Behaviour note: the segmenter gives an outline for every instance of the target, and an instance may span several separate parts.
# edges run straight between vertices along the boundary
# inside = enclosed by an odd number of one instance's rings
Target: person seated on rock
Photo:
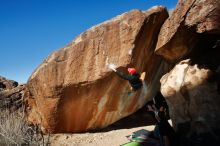
[[[118,67],[113,64],[111,64],[107,67],[109,67],[109,69],[113,70],[117,75],[123,79],[128,80],[130,84],[131,88],[132,91],[136,91],[142,87],[143,85],[142,80],[144,79],[140,78],[140,74],[138,73],[137,72],[135,68],[128,68],[127,70],[129,74],[128,75],[121,72],[116,69]]]
[[[155,105],[148,105],[148,109],[149,111],[153,111],[155,113],[155,117],[157,121],[158,121],[154,130],[155,136],[156,137],[158,137],[160,141],[160,145],[163,146],[176,146],[176,134],[174,130],[168,122],[166,116],[166,110],[162,105],[159,110],[157,109]]]

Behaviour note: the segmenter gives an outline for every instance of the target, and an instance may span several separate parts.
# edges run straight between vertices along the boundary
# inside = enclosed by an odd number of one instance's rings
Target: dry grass
[[[11,112],[9,108],[0,109],[0,145],[28,145],[35,146],[39,145],[44,146],[49,145],[49,141],[50,135],[44,136],[41,131],[40,131],[38,126],[31,125],[26,122],[25,119],[24,114],[25,114],[24,110],[24,106],[22,106],[22,107],[15,111]]]

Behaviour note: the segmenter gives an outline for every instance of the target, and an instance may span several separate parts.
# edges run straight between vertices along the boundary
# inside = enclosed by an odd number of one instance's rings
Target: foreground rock
[[[178,64],[171,71],[162,77],[161,82],[161,91],[169,105],[170,114],[173,124],[181,139],[184,139],[180,143],[185,146],[186,139],[192,138],[190,142],[200,139],[200,142],[194,142],[200,145],[219,145],[219,142],[215,141],[220,138],[220,127],[218,123],[220,122],[219,114],[220,106],[220,76],[219,72],[220,66],[220,1],[218,0],[179,0],[177,6],[170,17],[165,22],[161,28],[155,52],[170,62]],[[195,145],[191,143],[188,145]]]
[[[178,4],[170,17],[166,20],[161,29],[158,40],[157,46],[155,51],[159,55],[163,56],[166,60],[174,62],[179,60],[189,54],[199,42],[201,37],[203,38],[206,37],[204,40],[205,41],[217,38],[219,38],[220,30],[220,0],[179,0]]]
[[[147,100],[153,97],[158,90],[159,79],[164,71],[164,64],[161,59],[154,55],[154,50],[156,45],[157,37],[161,26],[168,16],[166,9],[162,7],[155,7],[145,12],[134,10],[116,17],[99,25],[93,27],[80,35],[69,45],[51,54],[36,70],[29,79],[28,83],[29,95],[29,105],[28,118],[30,122],[41,124],[42,128],[49,132],[80,132],[92,129],[97,129],[105,127],[124,117],[133,113],[143,106]],[[105,67],[109,63],[113,63],[119,65],[119,70],[124,70],[130,66],[136,67],[138,71],[146,73],[144,87],[139,91],[130,93],[128,82],[121,79]]]
[[[196,133],[203,134],[205,133],[209,135],[206,136],[212,136],[213,140],[217,140],[219,136],[220,129],[219,125],[220,119],[220,91],[219,93],[220,85],[220,75],[218,72],[214,72],[209,69],[200,68],[198,65],[193,65],[189,59],[181,62],[174,67],[172,71],[163,76],[161,80],[161,92],[165,97],[170,109],[170,114],[173,124],[175,128],[182,136],[191,135]],[[207,140],[210,137],[206,137]],[[210,143],[213,141],[209,141]]]

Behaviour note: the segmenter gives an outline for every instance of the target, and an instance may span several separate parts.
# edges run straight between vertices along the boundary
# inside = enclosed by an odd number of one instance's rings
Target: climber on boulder
[[[128,75],[121,72],[116,69],[117,67],[116,65],[112,64],[110,64],[109,66],[108,64],[108,68],[112,70],[120,77],[125,80],[128,80],[130,84],[131,88],[132,91],[136,91],[142,87],[143,85],[142,80],[144,80],[140,78],[140,74],[138,73],[137,72],[135,68],[128,68],[127,70],[129,74]]]

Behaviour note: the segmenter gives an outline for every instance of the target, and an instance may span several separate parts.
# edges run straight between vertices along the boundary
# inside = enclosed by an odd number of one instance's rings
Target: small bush
[[[24,110],[24,106],[22,106],[22,107],[12,112],[10,108],[8,108],[0,109],[0,145],[29,145],[33,146],[38,145],[42,145],[44,146],[49,145],[49,141],[50,135],[49,135],[46,137],[45,138],[41,131],[37,125],[31,125],[26,122],[24,115],[25,114]]]

